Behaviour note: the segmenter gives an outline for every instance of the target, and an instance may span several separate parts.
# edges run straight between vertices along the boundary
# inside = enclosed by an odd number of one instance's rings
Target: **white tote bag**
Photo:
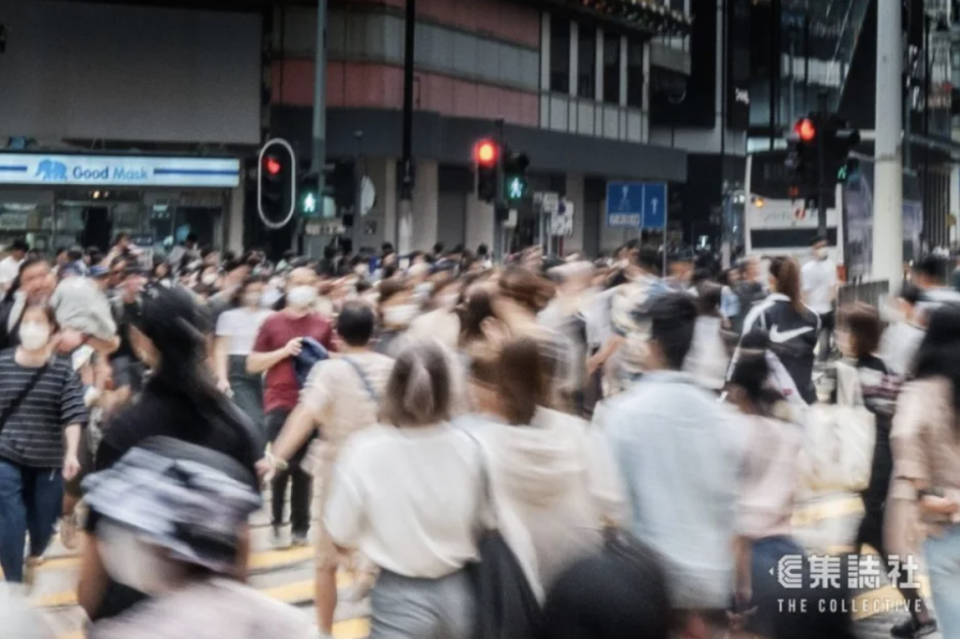
[[[876,418],[864,405],[862,390],[857,369],[845,362],[836,362],[837,384],[837,404],[814,404],[807,415],[805,441],[800,460],[801,477],[805,486],[815,492],[858,492],[866,488],[870,479],[876,434]]]

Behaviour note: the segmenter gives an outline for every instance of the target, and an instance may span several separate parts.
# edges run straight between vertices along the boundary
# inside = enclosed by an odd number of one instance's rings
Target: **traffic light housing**
[[[317,218],[326,217],[330,207],[326,204],[327,200],[334,197],[335,191],[333,175],[335,164],[327,164],[323,170],[323,178],[322,183],[318,172],[309,172],[300,179],[297,190],[296,211],[299,216],[306,218]]]
[[[849,154],[860,141],[860,132],[835,113],[826,114],[817,112],[797,121],[792,134],[788,138],[788,155],[786,161],[786,167],[791,174],[793,183],[803,197],[819,196],[821,167],[824,175],[823,188],[831,189],[839,182],[844,182],[857,167],[858,163],[849,158]]]
[[[477,188],[477,196],[481,201],[492,203],[497,199],[498,183],[498,170],[500,166],[501,150],[498,144],[488,139],[484,139],[477,142],[474,148],[474,161],[476,166]]]
[[[819,114],[811,114],[811,116],[802,118],[795,123],[792,135],[788,136],[788,153],[786,161],[786,167],[792,178],[792,186],[798,187],[798,192],[805,196],[815,194],[818,188],[819,172],[818,136],[819,130]]]
[[[529,165],[529,159],[525,153],[512,151],[507,148],[504,153],[503,162],[504,183],[502,199],[507,202],[515,202],[528,196],[529,186],[526,173]]]
[[[272,229],[277,229],[286,226],[292,218],[296,207],[297,178],[296,173],[296,156],[289,143],[281,139],[274,139],[267,142],[261,149],[258,159],[257,186],[258,212],[265,226]]]
[[[825,132],[826,136],[827,175],[832,184],[846,181],[850,174],[854,173],[859,167],[859,161],[849,157],[850,152],[860,143],[861,138],[859,130],[851,126],[849,122],[834,114],[828,120]]]

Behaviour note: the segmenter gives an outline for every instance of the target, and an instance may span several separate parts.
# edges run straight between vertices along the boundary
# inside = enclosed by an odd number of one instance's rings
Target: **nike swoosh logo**
[[[787,342],[804,334],[815,330],[810,326],[787,331],[781,332],[778,326],[774,324],[769,333],[770,340],[775,343],[782,344]]]

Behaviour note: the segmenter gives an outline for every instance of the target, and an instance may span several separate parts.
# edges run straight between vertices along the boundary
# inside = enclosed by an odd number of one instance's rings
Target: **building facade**
[[[4,44],[0,50],[0,243],[24,234],[36,247],[47,250],[78,243],[105,246],[118,231],[132,232],[144,246],[166,247],[190,233],[197,233],[203,243],[239,245],[242,240],[244,176],[241,163],[261,142],[262,12],[257,6],[231,12],[203,1],[180,7],[145,3],[101,4],[83,2],[7,0],[0,8]]]
[[[649,89],[656,37],[666,29],[682,32],[690,19],[678,2],[642,5],[632,14],[611,15],[580,1],[418,0],[416,12],[413,133],[412,143],[416,177],[409,220],[399,210],[404,52],[404,2],[400,0],[330,2],[327,35],[327,156],[339,165],[358,165],[374,186],[377,203],[359,223],[354,243],[370,250],[389,240],[402,250],[430,248],[438,240],[447,246],[495,244],[494,210],[476,198],[472,151],[477,139],[496,136],[498,119],[502,121],[504,144],[529,155],[531,189],[563,196],[575,207],[573,236],[563,239],[563,251],[582,250],[595,255],[640,234],[638,230],[608,228],[603,214],[607,180],[619,179],[683,184],[687,177],[686,152],[651,140]],[[316,18],[313,7],[288,6],[277,9],[272,32],[273,59],[270,76],[270,131],[291,141],[303,159],[309,157],[314,94]],[[517,228],[511,232],[518,244],[536,242],[537,218],[521,204]],[[358,173],[349,168],[343,189],[333,173],[339,208],[352,206],[350,176]],[[687,54],[679,51],[664,62],[689,68]],[[313,238],[313,246],[327,244],[329,237]]]

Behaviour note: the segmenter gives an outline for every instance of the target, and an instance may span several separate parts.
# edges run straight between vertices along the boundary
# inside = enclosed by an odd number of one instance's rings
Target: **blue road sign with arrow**
[[[642,228],[651,229],[660,229],[664,228],[666,221],[667,191],[667,187],[665,183],[648,183],[644,184],[643,199],[643,219]]]
[[[607,186],[606,209],[607,226],[611,228],[634,228],[662,229],[666,226],[667,188],[665,183],[615,182],[609,182]]]
[[[639,228],[642,222],[643,208],[643,184],[635,182],[609,182],[607,186],[606,208],[607,226],[613,228]]]

